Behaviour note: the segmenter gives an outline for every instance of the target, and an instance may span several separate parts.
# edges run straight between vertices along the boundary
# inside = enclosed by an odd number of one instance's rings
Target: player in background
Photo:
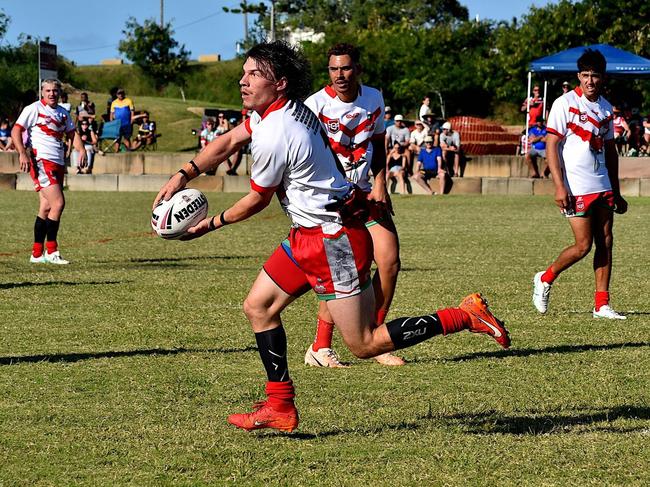
[[[533,281],[533,302],[540,314],[547,311],[552,284],[559,274],[586,256],[590,251],[593,243],[595,248],[593,266],[595,275],[594,318],[623,319],[627,318],[612,309],[609,304],[609,288],[612,265],[613,230],[613,213],[626,213],[628,204],[620,194],[618,171],[618,156],[614,140],[613,109],[609,102],[600,95],[603,85],[607,61],[599,51],[587,49],[577,61],[579,86],[556,100],[552,106],[547,126],[547,160],[555,186],[555,202],[568,220],[575,238],[575,243],[564,249],[548,269],[537,273]]]
[[[55,79],[46,79],[41,84],[41,99],[25,107],[18,118],[12,130],[12,139],[18,152],[21,171],[30,173],[35,189],[39,195],[39,208],[34,227],[34,240],[30,262],[35,263],[68,264],[69,262],[61,257],[58,247],[57,237],[62,213],[65,206],[65,200],[63,192],[63,182],[65,171],[64,157],[66,146],[64,138],[72,139],[74,147],[79,153],[79,168],[86,166],[86,151],[80,137],[76,132],[70,114],[58,104],[61,88],[60,82]],[[31,148],[24,146],[23,131],[28,131]]]
[[[359,50],[353,45],[342,43],[333,46],[327,53],[328,69],[331,84],[310,96],[305,103],[318,117],[329,139],[330,144],[346,172],[346,177],[363,191],[369,202],[371,211],[366,224],[373,240],[374,258],[377,268],[373,278],[376,306],[376,323],[383,324],[388,313],[395,291],[400,264],[398,234],[391,216],[390,200],[386,188],[386,167],[384,113],[384,102],[382,94],[377,89],[363,85],[359,79],[362,72]],[[332,347],[334,323],[325,303],[321,302],[319,307],[315,340],[305,354],[305,364],[320,367],[344,367]],[[380,363],[386,365],[403,365],[404,361],[400,357],[387,353],[374,358]],[[374,183],[370,183],[370,171],[374,176]]]
[[[510,344],[507,331],[489,310],[485,301],[478,293],[464,298],[459,308],[447,308],[422,317],[397,319],[376,327],[374,315],[374,294],[371,284],[372,240],[363,220],[357,215],[367,207],[366,197],[359,197],[332,151],[318,119],[300,100],[310,89],[309,64],[297,50],[282,41],[256,45],[248,51],[239,84],[244,108],[253,111],[251,118],[215,140],[170,178],[155,198],[154,206],[162,199],[167,200],[191,179],[223,162],[250,141],[253,160],[250,192],[229,208],[189,229],[189,238],[194,238],[248,218],[264,209],[276,194],[292,222],[290,236],[291,258],[281,245],[265,263],[244,303],[244,311],[253,328],[260,356],[267,375],[266,389],[267,399],[256,404],[253,412],[228,416],[229,423],[248,431],[264,428],[292,431],[298,424],[298,413],[294,403],[295,391],[288,369],[286,336],[280,313],[298,296],[305,292],[305,281],[324,300],[345,343],[357,357],[368,358],[400,348],[408,347],[437,335],[444,335],[466,329],[491,336],[504,348]]]

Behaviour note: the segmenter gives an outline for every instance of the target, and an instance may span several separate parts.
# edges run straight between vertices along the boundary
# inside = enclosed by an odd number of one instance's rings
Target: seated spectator
[[[445,122],[442,126],[442,132],[440,136],[440,145],[442,152],[442,156],[446,167],[449,167],[449,162],[452,157],[453,159],[453,175],[457,177],[462,177],[460,170],[461,146],[459,133],[453,130],[450,122]]]
[[[135,108],[131,99],[126,97],[125,91],[123,88],[119,88],[116,93],[118,97],[112,102],[110,110],[110,121],[118,119],[121,121],[120,132],[120,136],[116,142],[115,151],[118,153],[120,142],[124,143],[127,150],[131,148],[132,125],[135,114]]]
[[[406,187],[405,180],[407,176],[408,163],[408,159],[404,149],[400,144],[394,144],[389,153],[387,159],[387,163],[388,171],[386,177],[387,184],[395,183],[399,180],[401,194],[406,194]]]
[[[650,115],[647,115],[643,120],[642,124],[644,129],[640,155],[646,156],[650,155]]]
[[[562,95],[566,94],[567,93],[571,90],[571,86],[569,82],[568,81],[564,81],[562,84]]]
[[[15,151],[14,145],[11,136],[11,127],[8,119],[3,119],[0,123],[0,151]]]
[[[544,124],[544,120],[541,116],[536,118],[536,125],[528,129],[528,151],[526,152],[525,159],[529,168],[529,177],[536,178],[540,178],[539,168],[537,162],[537,157],[545,158],[545,144],[547,132],[546,126]],[[547,178],[550,173],[550,170],[547,165],[545,169],[544,174]]]
[[[627,144],[630,133],[630,128],[621,111],[619,106],[613,106],[613,117],[614,141],[619,155],[624,155],[627,151]]]
[[[638,107],[633,107],[630,111],[630,115],[626,119],[629,127],[628,144],[629,149],[628,150],[627,156],[635,157],[639,155],[639,149],[641,144],[643,129],[643,119],[640,114],[640,111]]]
[[[427,135],[429,135],[428,130],[425,126],[424,123],[419,120],[415,122],[415,129],[410,133],[409,148],[415,157],[420,152],[420,148],[424,145],[424,140]]]
[[[200,145],[202,150],[211,142],[217,137],[216,127],[215,126],[216,124],[214,118],[208,118],[206,121],[206,125],[204,129],[200,132]]]
[[[434,140],[432,136],[427,136],[425,139],[425,146],[420,152],[416,163],[413,180],[432,196],[434,192],[428,183],[429,179],[438,178],[439,182],[438,187],[438,194],[443,195],[448,175],[443,162],[441,147],[434,146]]]
[[[71,159],[71,165],[76,168],[76,174],[82,174],[80,173],[91,174],[92,172],[94,158],[94,154],[96,150],[98,138],[96,133],[92,127],[89,120],[82,120],[78,122],[76,130],[83,142],[86,153],[86,168],[82,169],[80,168],[78,163],[79,159],[79,152],[76,150],[72,150]]]
[[[141,147],[151,145],[155,143],[157,135],[156,133],[156,122],[149,120],[149,113],[145,111],[142,114],[134,117],[139,120],[135,123],[138,125],[138,132],[135,140],[132,145],[131,150],[136,150]]]
[[[226,117],[224,113],[218,113],[218,120],[216,128],[216,132],[217,136],[222,135],[226,133],[231,130],[232,130],[233,126]]]

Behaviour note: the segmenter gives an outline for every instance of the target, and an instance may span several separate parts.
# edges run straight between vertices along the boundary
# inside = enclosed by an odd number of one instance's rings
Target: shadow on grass
[[[242,348],[210,349],[188,349],[184,348],[170,349],[151,349],[120,351],[113,351],[81,353],[47,354],[26,356],[0,357],[0,366],[15,365],[25,363],[34,363],[47,362],[54,363],[58,362],[73,363],[79,361],[106,358],[115,358],[139,356],[158,356],[173,355],[189,353],[218,353],[222,354],[235,353],[241,353],[257,351],[257,347],[249,346]]]
[[[511,415],[496,411],[489,411],[478,413],[457,413],[448,415],[431,413],[421,417],[415,422],[403,422],[375,427],[348,430],[344,429],[325,431],[314,434],[301,432],[282,434],[289,439],[298,440],[313,440],[346,435],[374,436],[389,431],[414,431],[424,427],[429,427],[428,423],[448,429],[460,429],[467,433],[480,435],[501,434],[515,435],[574,434],[591,433],[595,431],[622,434],[644,431],[650,427],[647,423],[636,426],[613,426],[613,422],[619,420],[650,420],[650,408],[645,406],[623,405],[615,407],[584,412],[549,413],[543,414],[532,412],[527,415]],[[260,435],[261,438],[277,438],[278,432],[269,431]],[[575,431],[582,426],[587,427],[584,431]]]
[[[489,352],[477,352],[449,358],[433,359],[420,359],[413,362],[431,362],[435,361],[452,362],[458,362],[477,359],[490,358],[525,357],[536,355],[547,354],[555,354],[578,353],[592,351],[614,350],[628,348],[633,348],[650,347],[650,343],[646,342],[627,342],[623,343],[603,344],[563,345],[540,348],[514,349]]]
[[[462,413],[438,416],[429,414],[421,419],[447,423],[451,426],[460,426],[466,428],[471,434],[496,434],[529,435],[575,433],[574,428],[582,426],[594,426],[584,432],[603,431],[614,433],[626,433],[648,429],[648,423],[634,427],[625,426],[618,428],[610,424],[618,420],[650,420],[650,407],[631,405],[624,405],[615,407],[590,411],[576,414],[571,412],[548,414],[537,414],[533,412],[528,415],[509,415],[496,411],[490,411],[479,413]]]
[[[70,281],[49,281],[45,282],[28,282],[6,283],[0,283],[0,290],[5,289],[10,289],[26,287],[46,286],[59,285],[69,286],[88,285],[104,285],[121,284],[125,281],[80,281],[76,282]]]

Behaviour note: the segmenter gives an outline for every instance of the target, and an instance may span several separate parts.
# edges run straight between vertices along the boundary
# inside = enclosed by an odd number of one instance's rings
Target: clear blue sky
[[[160,0],[65,0],[57,2],[50,0],[2,0],[0,8],[12,19],[4,42],[15,45],[20,34],[24,33],[43,38],[49,36],[51,42],[57,44],[59,53],[80,65],[97,64],[103,59],[120,57],[116,47],[122,36],[122,31],[129,16],[133,16],[141,23],[148,18],[160,19]],[[174,37],[190,51],[195,60],[199,55],[218,53],[226,60],[236,55],[236,42],[243,38],[243,16],[223,12],[222,6],[237,7],[240,0],[164,0],[164,22],[171,22],[175,31]],[[530,5],[543,6],[554,0],[459,0],[463,5],[467,6],[472,20],[477,14],[483,19],[508,20],[526,14]]]

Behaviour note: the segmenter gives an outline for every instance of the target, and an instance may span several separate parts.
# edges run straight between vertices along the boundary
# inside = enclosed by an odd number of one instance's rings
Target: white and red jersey
[[[65,144],[63,140],[64,135],[74,131],[74,125],[70,115],[65,109],[60,106],[53,108],[47,105],[42,99],[25,107],[16,121],[16,125],[28,131],[33,153],[37,159],[44,159],[64,166]]]
[[[376,89],[371,87],[360,85],[358,97],[352,102],[342,102],[332,87],[328,86],[310,96],[305,103],[318,117],[328,136],[330,144],[336,153],[346,172],[348,179],[366,192],[370,192],[369,172],[372,160],[373,146],[370,142],[373,136],[385,134],[384,117],[384,102],[382,94]]]
[[[343,199],[350,193],[352,186],[346,179],[343,171],[330,148],[325,134],[315,114],[301,102],[281,99],[273,103],[262,116],[254,112],[244,125],[251,135],[251,151],[254,161],[251,168],[251,188],[261,193],[270,191],[277,193],[283,207],[295,225],[311,228],[327,223],[341,225],[341,218],[338,212],[327,207]]]
[[[605,191],[612,189],[605,161],[605,141],[613,139],[614,135],[612,119],[613,113],[611,104],[601,96],[594,102],[589,101],[583,94],[582,90],[578,87],[559,98],[554,102],[550,112],[547,127],[547,132],[562,138],[559,147],[560,161],[564,169],[564,176],[565,184],[572,195],[583,195]]]

